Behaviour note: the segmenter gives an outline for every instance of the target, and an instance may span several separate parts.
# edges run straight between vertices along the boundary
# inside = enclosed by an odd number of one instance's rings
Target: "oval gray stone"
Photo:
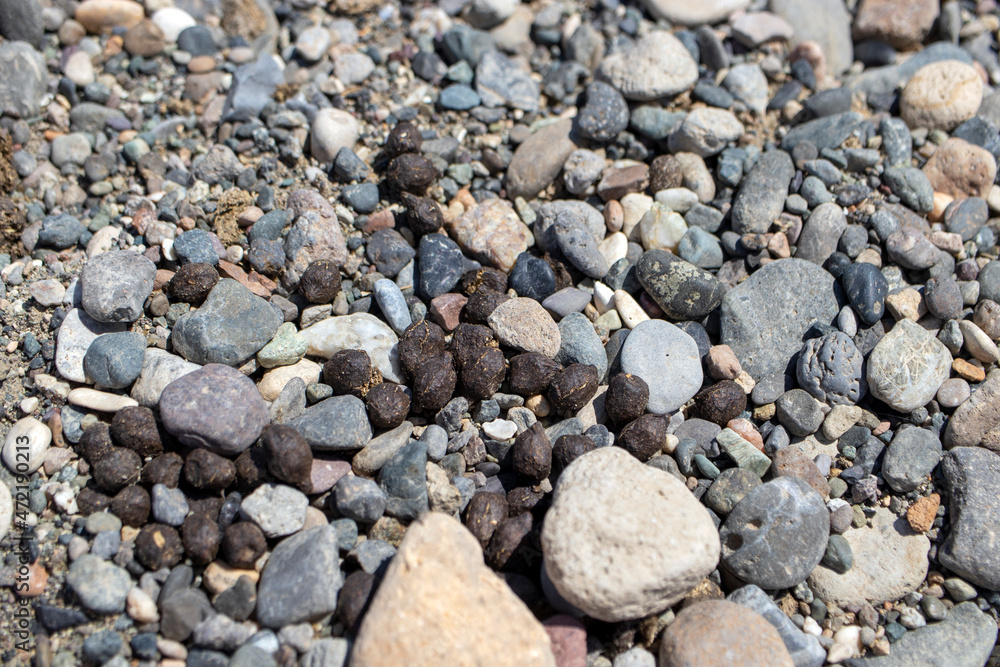
[[[85,374],[98,385],[109,388],[120,389],[128,386],[138,378],[142,370],[146,348],[146,341],[143,335],[137,332],[108,333],[97,337],[88,348],[83,361]]]
[[[692,337],[679,328],[663,320],[647,320],[637,325],[626,339],[621,352],[621,371],[641,377],[649,387],[648,412],[656,414],[663,414],[677,411],[701,389],[703,378],[701,359],[697,344]]]
[[[104,252],[85,263],[81,274],[82,306],[90,316],[101,322],[133,322],[142,315],[144,302],[152,294],[156,265],[144,256],[132,251],[121,250]]]
[[[868,384],[872,395],[898,411],[907,413],[926,404],[932,399],[943,382],[949,378],[952,361],[951,354],[943,343],[918,324],[910,320],[905,319],[896,323],[890,332],[883,337],[869,355],[867,371]]]
[[[306,409],[303,414],[286,423],[301,434],[314,450],[354,450],[363,448],[372,438],[372,430],[367,414],[364,402],[352,395],[345,395],[328,398]]]

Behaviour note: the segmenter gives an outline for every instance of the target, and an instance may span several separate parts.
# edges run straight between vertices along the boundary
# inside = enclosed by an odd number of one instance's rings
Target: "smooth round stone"
[[[268,408],[252,380],[233,368],[219,364],[208,364],[200,369],[176,379],[165,387],[160,395],[159,408],[164,427],[188,447],[202,447],[223,456],[233,456],[241,453],[254,443],[269,420]]]
[[[703,376],[700,353],[696,341],[681,329],[663,320],[647,320],[636,325],[626,340],[621,351],[621,370],[643,379],[649,387],[648,411],[655,414],[664,414],[677,411],[701,389]]]
[[[272,538],[289,535],[301,529],[305,523],[308,500],[305,494],[289,486],[278,484],[263,484],[241,502],[240,513],[244,520],[252,521],[259,526],[267,537]]]
[[[164,40],[168,43],[173,43],[177,42],[179,35],[186,29],[197,25],[195,19],[187,12],[181,9],[174,7],[164,7],[153,12],[151,19],[158,26],[163,33]]]
[[[585,221],[567,212],[562,212],[556,216],[553,227],[557,243],[559,248],[572,265],[589,277],[599,279],[605,276],[610,268],[607,261],[601,253],[598,246],[598,242],[590,232]]]
[[[459,111],[466,111],[475,107],[481,103],[481,99],[477,93],[469,86],[465,84],[454,84],[443,89],[439,95],[438,102],[442,108]]]
[[[946,60],[923,65],[910,79],[904,88],[900,97],[900,115],[911,128],[939,129],[948,132],[964,121],[974,116],[979,108],[983,94],[983,82],[975,68],[970,65],[954,60]]]
[[[58,167],[69,165],[82,165],[91,153],[91,144],[83,133],[73,133],[57,137],[52,142],[50,156],[52,163]],[[90,68],[89,77],[93,81],[93,72],[88,54],[81,52],[77,52],[77,56],[81,57],[83,62]],[[81,58],[71,58],[71,61],[75,60],[79,62]],[[75,63],[69,62],[68,67]],[[78,78],[85,75],[77,74]]]
[[[57,280],[43,280],[32,283],[29,288],[32,297],[41,305],[45,307],[56,306],[62,304],[65,297],[66,290]]]
[[[827,568],[816,568],[810,576],[808,582],[817,598],[842,606],[868,602],[877,606],[888,600],[896,600],[917,589],[923,582],[928,570],[927,554],[930,546],[928,538],[911,530],[905,518],[897,517],[886,508],[877,507],[871,525],[849,530],[844,534],[854,556],[854,566],[843,575]]]
[[[645,249],[661,249],[673,252],[677,251],[679,243],[687,231],[688,227],[682,216],[659,202],[655,202],[639,221],[639,234],[642,245]]]
[[[115,412],[128,407],[135,407],[139,404],[133,399],[122,395],[99,391],[86,387],[78,387],[69,392],[67,399],[70,404],[88,411]]]
[[[841,278],[844,289],[852,307],[865,325],[871,326],[881,319],[885,310],[885,299],[888,293],[888,282],[878,267],[868,263],[856,263],[847,268]]]
[[[559,328],[550,315],[536,300],[524,297],[517,297],[501,304],[488,316],[488,324],[500,342],[523,352],[537,352],[549,357],[555,357],[561,347],[561,337]]]
[[[131,390],[130,394],[140,405],[151,408],[156,406],[163,390],[169,383],[178,378],[199,369],[198,365],[187,361],[180,357],[156,348],[147,348],[144,357],[142,370]]]
[[[75,8],[74,19],[91,33],[96,34],[108,32],[117,27],[130,28],[139,23],[144,17],[143,5],[131,0],[86,0]]]
[[[754,610],[742,605],[722,600],[703,600],[685,606],[665,632],[661,640],[659,655],[661,665],[698,665],[723,664],[735,667],[791,667],[795,665],[778,630],[766,619]]]
[[[105,252],[91,259],[84,265],[80,279],[83,307],[90,316],[101,322],[133,322],[142,315],[144,302],[152,292],[156,269],[155,264],[144,256],[132,251],[121,250]]]
[[[182,490],[178,488],[170,488],[162,484],[156,484],[152,487],[151,498],[151,505],[152,515],[156,521],[176,527],[181,526],[189,510],[189,505]]]
[[[401,335],[412,322],[406,299],[395,282],[387,278],[383,278],[374,284],[374,295],[381,311],[390,324],[397,335]]]
[[[52,434],[48,426],[33,417],[26,417],[16,421],[7,433],[2,452],[3,461],[10,471],[20,475],[30,475],[39,469],[44,461],[46,453],[52,440]]]
[[[604,58],[595,74],[597,79],[605,81],[622,92],[626,99],[641,101],[649,101],[679,93],[693,86],[698,77],[697,64],[681,41],[669,32],[657,30],[638,40],[632,48],[612,54]]]
[[[83,361],[84,370],[88,378],[98,385],[109,388],[118,389],[128,387],[138,378],[142,370],[146,347],[146,341],[143,335],[137,332],[121,332],[99,335],[88,348]]]
[[[965,349],[975,358],[987,364],[1000,360],[1000,351],[997,346],[983,330],[972,321],[962,320],[958,322],[963,338]]]
[[[947,409],[951,409],[956,408],[966,401],[971,395],[971,390],[968,382],[961,378],[951,378],[944,382],[938,390],[936,397],[940,405]]]
[[[867,384],[863,372],[863,357],[850,337],[840,331],[807,341],[802,348],[797,365],[797,377],[800,385],[817,399],[832,405],[843,405],[857,403],[867,391]]]
[[[556,284],[556,277],[550,265],[543,259],[523,252],[517,259],[508,277],[510,287],[520,296],[541,301],[548,297],[555,292]]]
[[[829,532],[829,513],[821,496],[804,481],[796,477],[781,477],[751,490],[733,509],[719,531],[722,544],[722,561],[728,570],[745,582],[757,585],[766,590],[789,588],[803,582],[819,563],[825,551]]]
[[[710,107],[701,107],[690,112],[680,126],[670,137],[669,145],[672,152],[691,152],[704,158],[715,155],[744,134],[745,128],[730,111]]]
[[[737,234],[750,233],[765,233],[777,217],[782,213],[790,182],[795,174],[795,167],[788,153],[777,149],[763,154],[741,184],[733,203],[732,212],[732,228]]]
[[[725,292],[725,287],[719,279],[706,271],[664,250],[654,249],[646,251],[636,264],[636,274],[641,285],[669,317],[678,320],[699,320],[705,317],[721,303]]]
[[[717,269],[721,267],[724,261],[724,253],[718,238],[699,227],[690,227],[678,245],[678,252],[681,258],[702,269]]]
[[[561,473],[553,505],[547,514],[541,536],[546,571],[560,595],[591,617],[609,622],[639,618],[662,611],[686,596],[718,564],[719,538],[709,514],[680,481],[668,473],[643,464],[619,447],[604,447],[582,455]],[[658,517],[655,529],[650,522],[650,517]]]
[[[326,28],[321,26],[313,26],[300,32],[295,42],[296,52],[302,59],[310,63],[314,63],[320,60],[329,48],[332,40],[330,31]]]
[[[312,123],[310,134],[310,149],[313,156],[320,163],[332,163],[341,148],[353,149],[359,137],[359,123],[350,112],[332,108],[319,110]]]
[[[599,380],[605,377],[608,367],[607,356],[600,339],[595,330],[594,326],[586,316],[579,312],[568,314],[561,319],[558,325],[561,339],[560,349],[554,360],[566,366],[573,363],[588,364],[594,366],[597,370]]]
[[[903,426],[894,436],[884,456],[882,467],[882,475],[888,484],[897,492],[904,493],[915,490],[930,474],[942,458],[943,454],[941,441],[935,433],[927,429]]]
[[[943,382],[949,378],[952,358],[944,344],[915,322],[905,319],[896,323],[890,332],[883,337],[869,355],[867,369],[868,384],[872,395],[898,411],[908,413],[924,405],[932,399]]]

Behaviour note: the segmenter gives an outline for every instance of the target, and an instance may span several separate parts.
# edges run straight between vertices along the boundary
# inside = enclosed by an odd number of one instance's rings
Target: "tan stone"
[[[352,653],[352,667],[391,665],[432,666],[447,664],[497,664],[555,666],[548,634],[529,610],[499,577],[485,566],[480,544],[457,520],[433,511],[425,515],[409,528],[364,617]]]
[[[128,0],[86,0],[76,8],[74,17],[88,32],[93,33],[109,32],[116,27],[131,28],[139,23],[144,18],[144,10],[141,4]]]
[[[517,215],[511,203],[505,200],[495,198],[484,201],[474,208],[467,211],[452,222],[450,226],[450,234],[464,251],[472,255],[478,260],[500,269],[505,272],[509,272],[520,253],[524,252],[534,241],[532,233]]]
[[[561,336],[558,326],[547,311],[534,299],[519,297],[507,301],[496,308],[488,319],[488,324],[500,342],[525,352],[538,352],[552,358],[558,353],[561,343]]]
[[[264,399],[268,401],[274,401],[284,387],[292,378],[299,377],[308,385],[317,383],[322,369],[320,365],[307,359],[303,359],[293,365],[277,367],[265,372],[258,386],[259,391]]]
[[[799,445],[791,445],[777,451],[773,458],[772,473],[774,477],[796,477],[803,480],[822,496],[825,501],[829,499],[829,486],[826,479],[813,461]]]
[[[235,568],[228,565],[217,559],[207,566],[202,577],[203,586],[212,594],[218,594],[234,586],[241,576],[248,576],[255,584],[259,579],[260,574],[254,570]]]
[[[987,150],[957,138],[951,138],[939,147],[922,169],[936,192],[942,192],[957,198],[977,197],[986,198],[989,194],[993,185],[997,170],[996,161]]]
[[[725,665],[729,667],[791,667],[794,663],[776,629],[763,617],[747,607],[723,600],[705,600],[684,608],[664,633],[660,647],[659,657],[661,666],[700,665]]]
[[[919,46],[930,30],[938,14],[938,0],[862,0],[853,25],[853,36],[857,40],[873,39],[886,42],[899,49],[910,49]]]
[[[918,533],[922,533],[927,532],[931,528],[940,504],[940,496],[935,493],[917,500],[907,511],[906,517],[911,528]]]
[[[870,526],[849,530],[843,535],[851,547],[854,558],[854,566],[843,575],[822,566],[817,567],[807,580],[817,597],[840,606],[869,602],[875,605],[892,600],[896,600],[917,589],[926,577],[928,566],[927,556],[930,545],[928,538],[913,531],[904,518],[897,517],[887,509],[878,507]]]
[[[982,99],[983,91],[983,82],[975,68],[959,61],[948,60],[928,64],[918,70],[904,88],[900,100],[900,112],[903,119],[911,128],[923,127],[949,131],[976,114]]]

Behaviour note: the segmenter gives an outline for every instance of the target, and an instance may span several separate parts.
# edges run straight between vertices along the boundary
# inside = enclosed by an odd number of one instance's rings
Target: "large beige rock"
[[[869,356],[867,378],[872,395],[898,411],[907,413],[926,404],[932,399],[943,382],[948,379],[952,360],[950,352],[939,340],[918,324],[905,319],[896,323],[888,334],[881,339]]]
[[[552,506],[544,520],[542,543],[546,570],[556,589],[567,601],[590,616],[608,622],[640,618],[669,608],[696,587],[717,565],[720,553],[719,535],[708,512],[681,482],[667,472],[644,465],[619,447],[605,447],[580,456],[561,474]]]
[[[636,42],[632,48],[606,56],[594,76],[618,88],[627,99],[639,101],[648,101],[677,94],[693,86],[698,78],[697,64],[680,41],[669,32],[657,30],[650,33]]]
[[[862,0],[853,25],[853,35],[856,40],[861,41],[872,39],[886,42],[899,49],[911,49],[919,46],[932,27],[939,13],[939,0]]]
[[[450,234],[464,251],[480,261],[491,265],[505,272],[510,272],[518,256],[534,243],[534,238],[531,232],[518,216],[510,202],[497,198],[486,200],[457,218],[450,224]]]
[[[292,365],[276,367],[265,372],[258,385],[258,389],[265,400],[274,401],[280,394],[285,385],[294,378],[301,378],[307,386],[319,382],[322,367],[317,363],[307,359],[303,359]]]
[[[398,665],[437,667],[441,665],[512,665],[555,666],[547,632],[521,601],[497,575],[485,566],[481,548],[475,538],[457,521],[441,513],[431,512],[410,526],[373,599],[361,625],[352,653],[351,667]]]
[[[817,566],[807,581],[818,598],[841,606],[869,602],[877,606],[886,601],[896,600],[917,589],[925,579],[928,569],[928,554],[930,543],[927,537],[911,530],[905,518],[896,516],[887,509],[879,507],[873,517],[871,526],[848,530],[844,535],[853,553],[853,567],[842,575],[821,565]]]
[[[495,309],[488,318],[488,324],[500,342],[525,352],[537,352],[553,358],[558,353],[561,345],[561,333],[553,318],[536,300],[525,297],[517,297],[503,303]]]
[[[976,114],[981,102],[983,93],[983,83],[977,71],[970,65],[954,60],[947,60],[928,64],[918,70],[904,88],[900,100],[900,110],[903,120],[912,128],[924,127],[949,131]]]

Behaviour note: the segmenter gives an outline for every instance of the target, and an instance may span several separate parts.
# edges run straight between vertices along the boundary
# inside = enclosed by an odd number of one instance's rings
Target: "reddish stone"
[[[313,494],[319,494],[324,493],[333,488],[342,477],[352,472],[351,462],[337,459],[326,459],[314,457],[312,462],[311,481]]]
[[[460,322],[459,317],[462,310],[468,301],[467,297],[461,294],[455,293],[447,293],[431,299],[429,313],[431,321],[438,325],[447,332],[454,330]]]
[[[586,643],[587,632],[584,626],[578,619],[565,615],[555,615],[542,623],[550,638],[553,653],[557,667],[584,667],[586,663],[587,648]]]

